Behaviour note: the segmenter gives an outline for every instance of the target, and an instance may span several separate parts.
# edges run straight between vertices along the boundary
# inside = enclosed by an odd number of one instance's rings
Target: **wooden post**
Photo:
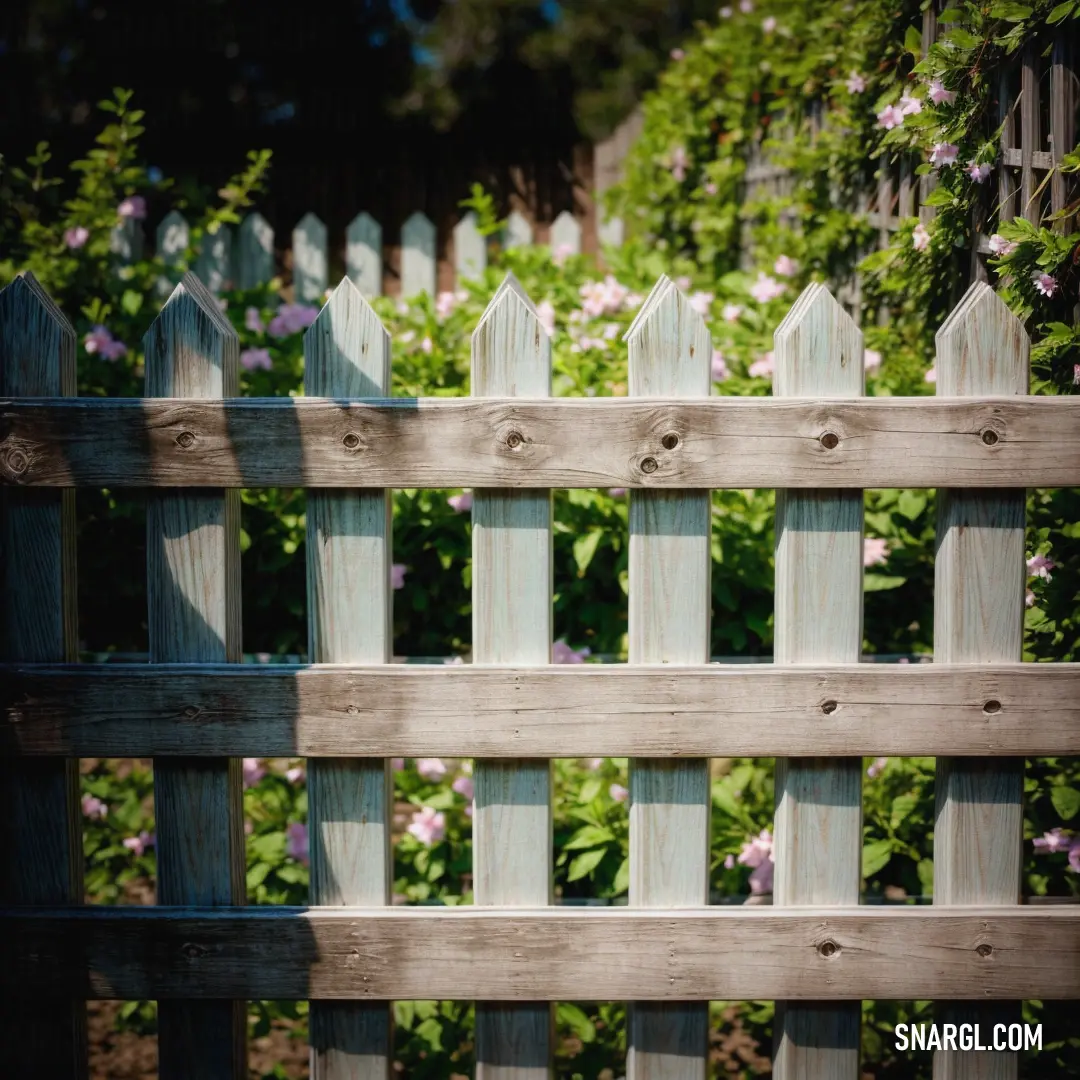
[[[508,249],[532,244],[534,237],[533,227],[526,217],[518,210],[514,210],[509,215],[507,219],[503,237],[503,246]]]
[[[1075,105],[1076,97],[1074,87],[1075,73],[1072,67],[1075,50],[1063,33],[1053,44],[1050,74],[1050,120],[1051,150],[1053,171],[1051,177],[1051,208],[1054,213],[1060,212],[1068,203],[1069,190],[1068,177],[1059,170],[1065,154],[1072,150],[1075,140]],[[1070,232],[1072,217],[1059,220],[1054,226],[1055,230],[1064,233]]]
[[[1035,46],[1029,44],[1023,51],[1021,65],[1020,132],[1021,166],[1020,193],[1020,215],[1037,225],[1040,217],[1039,206],[1038,183],[1034,168],[1033,153],[1040,148],[1039,132],[1040,126],[1040,101],[1038,71],[1038,53]]]
[[[780,490],[776,492],[775,589],[775,663],[780,664],[859,663],[862,643],[863,497],[862,490]],[[794,758],[776,760],[775,874],[774,901],[777,905],[853,905],[860,901],[862,839],[861,766],[860,759]],[[775,397],[856,398],[864,392],[863,335],[825,286],[809,284],[775,332]],[[855,1080],[859,1076],[861,1007],[858,1002],[778,1003],[774,1031],[776,1080],[813,1076],[817,1080]]]
[[[240,663],[240,490],[173,490],[152,492],[147,499],[147,557],[150,659],[157,663]],[[154,759],[158,903],[172,905],[243,905],[246,897],[241,759],[173,757]],[[144,337],[146,397],[231,398],[238,394],[238,338],[213,297],[194,274],[185,275]],[[159,1064],[161,1080],[188,1080],[193,1076],[246,1080],[246,1001],[170,1001],[159,1001]]]
[[[550,490],[479,490],[474,493],[472,513],[473,573],[473,661],[485,665],[549,665],[553,635],[552,586],[552,515]],[[486,905],[544,907],[552,902],[551,761],[476,761],[473,848],[475,904]],[[551,344],[537,313],[515,277],[508,275],[486,310],[472,338],[472,396],[548,397],[551,392]],[[548,1003],[476,1003],[477,1080],[547,1080],[551,1075],[552,1009]],[[508,429],[503,436],[508,453],[520,443],[521,434]]]
[[[312,489],[307,492],[307,577],[310,662],[318,663],[388,663],[392,658],[391,491]],[[391,838],[392,787],[388,760],[322,758],[308,761],[308,811],[311,869],[310,903],[325,906],[385,906],[391,902],[392,845]],[[305,395],[323,397],[390,397],[390,336],[352,282],[345,277],[304,336]],[[312,1002],[310,1008],[311,1074],[313,1080],[389,1080],[392,1057],[390,1014],[385,1003]]]
[[[939,489],[935,581],[934,660],[940,663],[1018,662],[1022,657],[1024,613],[1026,491],[1020,490],[969,491]],[[1021,884],[1024,759],[938,758],[935,766],[934,903],[952,905],[1013,905],[1019,902]],[[987,284],[974,283],[937,333],[936,393],[943,396],[1026,395],[1029,391],[1029,341],[1021,323]],[[1017,1054],[949,1050],[934,1052],[934,1080],[1016,1080]],[[1019,1022],[1019,1005],[949,1004],[942,1020],[955,1023],[980,1022],[987,1033],[995,1022]],[[992,423],[985,430],[993,437]]]
[[[242,290],[250,289],[269,282],[273,278],[274,264],[274,230],[260,213],[251,213],[245,217],[238,230],[236,269],[238,287]]]
[[[295,303],[321,301],[328,287],[327,236],[327,226],[314,214],[309,212],[303,216],[294,229],[292,235],[292,269]]]
[[[401,298],[407,300],[425,292],[434,298],[436,291],[436,230],[434,224],[422,213],[416,212],[405,221],[401,233]]]
[[[629,511],[629,663],[706,664],[709,660],[711,596],[711,493],[707,491],[631,491]],[[709,760],[632,760],[630,764],[630,905],[638,907],[688,907],[708,904],[710,800]],[[627,334],[629,353],[629,392],[631,396],[708,397],[711,391],[712,339],[702,318],[669,278],[661,277]],[[630,1080],[705,1080],[707,1058],[708,1004],[696,1003],[632,1003],[629,1014],[627,1075]],[[661,433],[659,456],[678,455],[679,432]],[[655,466],[639,462],[646,472]]]
[[[369,298],[382,294],[382,229],[378,222],[367,213],[359,213],[348,226],[346,234],[346,267],[348,276],[364,297]]]
[[[196,261],[194,271],[204,288],[215,295],[221,291],[232,278],[232,231],[227,225],[221,225],[214,234],[205,234],[202,239],[200,251]]]
[[[482,277],[487,265],[487,238],[479,233],[475,211],[468,211],[453,229],[455,283]]]
[[[0,655],[6,662],[74,662],[78,659],[74,489],[56,490],[7,487],[0,489],[0,581],[1,591]],[[78,905],[84,901],[78,759],[5,758],[0,766],[0,784],[3,790],[3,837],[0,843],[0,903],[12,906]],[[0,291],[0,392],[4,397],[76,395],[76,340],[73,328],[31,273],[24,274]],[[85,1003],[29,997],[6,1002],[0,1013],[0,1042],[7,1057],[5,1070],[13,1076],[81,1080],[87,1075]]]

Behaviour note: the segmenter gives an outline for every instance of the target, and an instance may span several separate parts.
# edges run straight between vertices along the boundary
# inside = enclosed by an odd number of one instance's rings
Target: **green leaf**
[[[592,802],[600,793],[602,786],[602,779],[595,777],[591,777],[583,783],[578,799],[579,804],[586,804]]]
[[[627,892],[629,885],[629,858],[625,858],[622,862],[614,878],[612,885],[613,892],[617,895]]]
[[[596,1038],[596,1027],[586,1013],[573,1003],[558,1003],[556,1011],[558,1024],[567,1027],[584,1043],[594,1042]]]
[[[734,797],[732,786],[729,778],[714,785],[712,791],[713,806],[732,817],[741,817],[740,809]]]
[[[959,21],[964,17],[964,13],[960,8],[950,7],[942,11],[937,17],[939,23],[947,23]]]
[[[974,49],[982,44],[982,39],[966,30],[956,27],[951,30],[944,36],[943,40],[948,43],[956,46],[961,49]]]
[[[599,529],[593,529],[574,540],[573,551],[579,574],[583,575],[595,554],[600,540],[603,535],[603,531]]]
[[[424,1041],[435,1052],[440,1053],[444,1050],[441,1042],[442,1024],[439,1019],[433,1017],[423,1021],[416,1029],[416,1035]]]
[[[890,827],[895,830],[911,813],[919,803],[919,797],[914,793],[907,793],[898,796],[892,800]]]
[[[929,858],[925,858],[920,860],[917,866],[917,874],[925,896],[932,895],[933,887],[933,860]]]
[[[989,14],[991,18],[997,18],[1012,22],[1019,22],[1029,17],[1033,10],[1030,6],[1017,3],[999,3],[991,6]]]
[[[897,502],[897,508],[900,513],[909,520],[914,520],[924,511],[927,504],[927,493],[922,490],[905,489],[901,492]]]
[[[906,583],[906,577],[868,573],[864,575],[864,592],[878,591],[882,591],[896,588]]]
[[[586,825],[576,832],[569,842],[564,846],[566,850],[575,850],[589,848],[614,842],[615,838],[609,829],[591,825]]]
[[[904,47],[905,51],[910,53],[917,58],[921,57],[922,47],[922,37],[921,30],[915,26],[911,26],[906,30],[904,41]]]
[[[1062,3],[1053,8],[1047,17],[1047,22],[1051,25],[1061,21],[1074,12],[1079,5],[1073,0],[1068,0],[1068,2]]]
[[[572,882],[581,879],[593,871],[603,859],[607,852],[607,847],[585,852],[578,856],[571,862],[568,875],[568,881]]]
[[[403,1030],[409,1030],[414,1022],[416,1015],[416,1003],[412,1001],[396,1001],[393,1003],[394,1015],[394,1019],[397,1026]]]
[[[1080,810],[1080,791],[1074,788],[1065,786],[1056,786],[1051,789],[1051,800],[1055,809],[1062,819],[1067,821],[1072,819]]]
[[[867,879],[882,869],[890,861],[893,851],[892,840],[885,839],[874,841],[864,846],[862,854],[862,876]]]

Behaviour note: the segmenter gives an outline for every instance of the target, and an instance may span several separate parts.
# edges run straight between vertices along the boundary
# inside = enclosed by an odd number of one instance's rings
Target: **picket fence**
[[[257,211],[247,215],[235,232],[226,224],[203,238],[191,269],[214,294],[227,287],[250,289],[270,282],[275,275],[275,232],[267,220]],[[327,227],[314,213],[306,213],[291,233],[291,270],[295,302],[314,302],[323,298],[329,286],[330,256]],[[400,297],[411,298],[425,292],[435,297],[437,289],[438,250],[436,225],[425,215],[417,211],[404,222],[400,231]],[[384,282],[383,229],[367,212],[358,214],[346,228],[344,250],[345,273],[365,298],[382,295]],[[488,265],[488,239],[479,231],[476,214],[469,210],[451,231],[455,282],[480,278]],[[190,223],[179,211],[170,211],[155,229],[155,252],[174,273],[162,279],[161,290],[166,296],[186,267],[185,260],[193,238]],[[553,252],[563,257],[582,253],[582,226],[572,214],[563,210],[550,226],[550,245]],[[142,257],[146,241],[139,221],[129,218],[118,224],[112,235],[112,250],[121,262],[130,262]],[[534,243],[534,227],[520,211],[511,211],[499,240],[507,248]]]
[[[862,334],[824,285],[809,285],[776,331],[773,398],[710,397],[711,334],[678,287],[661,277],[629,330],[629,397],[551,399],[551,344],[528,297],[507,277],[474,332],[471,398],[390,399],[391,339],[350,279],[341,282],[305,337],[305,397],[238,399],[238,338],[197,276],[185,275],[145,335],[145,398],[75,399],[73,328],[30,274],[0,291],[0,491],[3,495],[2,826],[0,894],[0,1018],[11,1075],[85,1076],[85,1000],[157,999],[161,1080],[245,1077],[246,999],[311,1000],[312,1075],[324,1080],[390,1075],[392,1000],[477,1000],[477,1076],[534,1080],[551,1075],[552,1001],[630,1001],[629,1077],[705,1077],[709,1000],[778,999],[774,1076],[857,1079],[862,999],[941,1000],[948,1020],[1018,1016],[1020,999],[1080,999],[1080,909],[1021,905],[1023,756],[1080,753],[1080,664],[1021,664],[1025,581],[1025,488],[1080,485],[1080,398],[1029,397],[1029,338],[988,285],[974,284],[937,335],[937,398],[864,398]],[[391,488],[473,487],[473,663],[460,666],[391,664]],[[552,666],[552,487],[629,487],[629,664]],[[863,488],[938,488],[934,664],[862,665]],[[75,664],[74,488],[147,488],[149,664]],[[391,756],[475,757],[474,907],[391,907]],[[305,486],[311,665],[240,664],[239,487]],[[553,905],[551,758],[630,757],[630,906],[604,909]],[[711,488],[777,488],[775,664],[709,665]],[[76,772],[79,757],[153,757],[160,907],[85,907]],[[862,755],[938,755],[934,906],[859,907]],[[309,757],[310,907],[245,907],[241,757]],[[774,907],[708,906],[711,756],[777,757]],[[971,1052],[945,1051],[946,1075],[975,1075]],[[1016,1055],[996,1055],[993,1076],[1016,1076]]]

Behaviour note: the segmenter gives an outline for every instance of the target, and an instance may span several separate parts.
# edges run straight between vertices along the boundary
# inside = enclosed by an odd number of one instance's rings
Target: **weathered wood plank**
[[[250,289],[269,282],[274,276],[274,232],[268,221],[260,213],[254,212],[245,217],[238,231],[236,259],[237,286],[241,289]]]
[[[221,225],[214,234],[204,234],[195,264],[194,271],[200,282],[213,294],[220,292],[232,278],[232,230],[228,225]]]
[[[628,618],[630,666],[643,663],[678,665],[707,663],[710,652],[711,572],[711,495],[704,491],[634,491],[629,506],[629,593]],[[699,906],[708,903],[710,802],[708,759],[650,761],[632,757],[629,768],[630,808],[630,905],[637,907]],[[661,277],[627,336],[629,355],[629,391],[631,396],[710,396],[712,341],[703,320],[669,278]],[[627,1072],[628,1080],[705,1080],[707,1058],[708,1007],[699,1003],[674,1006],[634,1002],[628,1015]]]
[[[481,278],[487,266],[487,238],[479,232],[475,211],[468,211],[453,229],[453,238],[455,275],[457,282]]]
[[[382,1000],[394,999],[583,1000],[707,1001],[720,999],[859,1000],[961,999],[976,985],[986,1001],[1016,998],[1063,1000],[1080,997],[1080,907],[1000,908],[864,907],[645,909],[494,909],[482,907],[361,909],[261,907],[201,910],[95,906],[78,910],[0,910],[0,988],[9,993],[64,991],[94,999],[219,998]]]
[[[407,300],[425,292],[434,298],[436,290],[436,227],[422,212],[415,212],[404,222],[401,232],[401,296]]]
[[[503,233],[502,241],[504,247],[508,249],[533,244],[534,234],[532,225],[526,217],[518,210],[514,210],[508,215]]]
[[[553,635],[552,509],[550,492],[495,490],[474,493],[472,513],[473,569],[472,573],[473,657],[475,665],[550,664]],[[553,889],[551,779],[551,762],[519,759],[475,762],[473,866],[475,903],[479,906],[542,906],[551,903]],[[477,397],[522,394],[539,397],[551,394],[551,345],[535,309],[513,275],[508,275],[489,305],[472,337],[471,392]],[[476,1006],[477,1080],[546,1080],[551,1074],[552,1010],[548,1004],[525,1003],[493,1007],[482,992]]]
[[[190,242],[190,227],[185,217],[179,211],[172,209],[161,221],[156,229],[155,238],[156,255],[162,260],[168,269],[167,273],[157,280],[157,292],[162,299],[167,298],[182,274]]]
[[[936,662],[1016,662],[1023,654],[1026,495],[1024,490],[986,494],[954,489],[938,491],[937,548],[935,558],[935,604],[934,655]],[[934,904],[1017,904],[1021,891],[1024,762],[1021,758],[986,760],[939,757],[935,765]],[[1029,340],[1021,323],[987,284],[975,283],[936,334],[938,389],[943,394],[1027,394],[1029,389]],[[988,1080],[1015,1080],[1019,1063],[1016,1054],[949,1050],[935,1052],[935,1077],[962,1076]],[[998,1022],[1000,1014],[973,1006],[945,1017],[946,1022]],[[1020,1020],[1018,1004],[1007,1019]]]
[[[0,491],[0,657],[7,661],[47,662],[78,659],[75,491],[7,491]],[[78,904],[83,901],[82,831],[77,758],[64,761],[4,762],[0,768],[0,903],[9,905]],[[29,272],[0,291],[0,386],[5,394],[76,394],[76,341],[73,327]],[[15,1076],[48,1075],[63,1080],[82,1080],[87,1074],[86,1011],[82,1005],[65,999],[49,1002],[20,992],[0,1012],[0,1039],[10,1057],[8,1068]]]
[[[379,223],[367,213],[359,213],[350,224],[346,232],[346,273],[366,299],[382,294],[382,229]]]
[[[551,227],[549,243],[553,253],[557,255],[576,255],[581,253],[582,237],[581,225],[569,211],[562,211],[556,218]]]
[[[270,667],[209,665],[179,669],[165,665],[11,665],[0,669],[0,756],[152,757],[173,755],[306,757],[620,757],[1080,755],[1080,664],[730,666],[602,665],[486,668],[435,665]]]
[[[147,568],[149,649],[152,662],[218,663],[240,661],[239,491],[154,492],[147,500]],[[163,904],[241,905],[246,897],[241,765],[239,758],[155,758],[154,769],[158,901]],[[193,274],[184,277],[144,337],[147,396],[234,396],[238,381],[238,338],[208,290]],[[246,1003],[242,999],[195,1003],[159,1002],[159,1061],[162,1080],[202,1076],[234,1080],[246,1078],[247,1036]]]
[[[774,659],[781,664],[858,663],[862,651],[863,491],[792,492],[781,488],[776,494]],[[818,755],[776,761],[775,870],[774,902],[779,905],[858,904],[860,890],[862,837],[861,760],[823,758]],[[776,332],[774,395],[859,396],[864,390],[863,336],[853,321],[822,284],[808,285]],[[797,1008],[779,1001],[774,1029],[774,1078],[788,1080],[812,1075],[818,1080],[858,1080],[861,1007],[820,1002]]]
[[[309,212],[300,219],[292,233],[292,269],[295,298],[297,303],[320,301],[328,287],[328,273],[327,226],[313,213]]]
[[[390,492],[321,490],[307,492],[307,570],[309,657],[321,663],[387,663],[392,659],[391,522]],[[391,836],[392,789],[388,760],[341,757],[308,762],[308,822],[311,851],[310,903],[318,905],[383,906],[390,904],[393,854]],[[390,394],[390,337],[350,279],[344,278],[305,335],[305,394],[320,396],[385,396]],[[312,1003],[310,1013],[311,1073],[314,1080],[388,1080],[391,1071],[390,1014],[384,1005]]]
[[[251,487],[561,487],[702,488],[797,487],[1080,486],[1080,398],[1066,396],[1017,399],[886,398],[851,401],[715,398],[698,401],[613,399],[404,399],[343,403],[312,398],[209,400],[86,399],[0,400],[0,485]],[[661,442],[671,432],[679,437],[672,451]]]

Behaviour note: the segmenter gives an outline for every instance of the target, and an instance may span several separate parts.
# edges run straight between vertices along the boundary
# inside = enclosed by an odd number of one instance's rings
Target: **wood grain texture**
[[[774,658],[779,664],[858,663],[862,651],[863,491],[776,492],[775,605]],[[861,760],[814,757],[776,760],[775,869],[774,902],[779,905],[857,904],[860,890],[862,837]],[[775,333],[775,396],[819,394],[822,398],[860,396],[864,391],[863,336],[852,320],[822,284],[808,285]],[[774,1078],[784,1080],[813,1076],[817,1080],[857,1080],[859,1073],[861,1008],[857,1005],[842,1006],[816,1003],[801,1008],[780,1001],[774,1026]]]
[[[316,491],[307,492],[307,574],[309,657],[323,663],[388,663],[392,656],[392,528],[390,491]],[[308,762],[308,821],[311,859],[310,902],[318,905],[383,906],[390,903],[393,854],[390,827],[393,794],[387,759],[330,758]],[[377,316],[346,276],[304,336],[305,394],[348,397],[385,396],[390,394],[390,338]],[[315,1080],[389,1080],[392,1059],[389,1010],[380,1005],[313,1003],[310,1010],[311,1076]]]
[[[78,659],[75,492],[0,490],[0,659],[36,663]],[[0,902],[8,905],[77,904],[83,901],[82,834],[77,759],[0,763]],[[0,291],[0,390],[7,395],[72,395],[76,393],[75,330],[32,274],[26,273]],[[11,1056],[8,1068],[16,1075],[48,1074],[62,1080],[81,1080],[87,1074],[86,1007],[65,999],[47,1003],[20,993],[0,1013],[0,1039]]]
[[[550,664],[553,635],[551,491],[487,491],[474,493],[472,512],[473,664],[508,665]],[[551,761],[522,760],[480,761],[475,762],[473,865],[475,903],[480,906],[504,905],[535,906],[551,904],[553,890],[551,780]],[[547,396],[551,386],[551,345],[535,309],[515,278],[508,274],[484,314],[472,338],[471,388],[474,396]],[[546,1004],[527,1003],[510,1007],[491,1005],[482,992],[476,1006],[477,1080],[546,1080],[551,1074],[552,1009]]]
[[[678,665],[707,663],[709,657],[711,600],[711,497],[709,492],[634,491],[629,505],[629,662]],[[642,907],[700,906],[708,902],[710,799],[708,759],[678,761],[632,758],[629,765],[630,812],[630,905]],[[654,288],[628,334],[630,396],[710,396],[712,341],[704,322],[675,284],[665,277]],[[698,1003],[675,1006],[635,1002],[628,1013],[627,1080],[705,1080],[708,1043],[708,1006]]]
[[[404,222],[401,232],[401,297],[412,298],[424,293],[434,297],[436,290],[436,227],[422,212],[415,212]]]
[[[147,499],[147,573],[150,659],[159,663],[234,663],[240,661],[239,491],[154,492]],[[163,904],[241,905],[246,896],[241,767],[240,759],[186,758],[154,759],[154,779],[158,901]],[[235,396],[238,382],[238,338],[210,293],[194,274],[187,274],[170,297],[144,338],[147,396],[200,397]],[[191,1006],[172,1001],[159,1003],[159,1063],[161,1080],[181,1080],[193,1076],[240,1080],[246,1076],[247,1036],[246,1001],[224,1000]]]
[[[822,399],[718,398],[694,400],[595,398],[521,401],[501,395],[501,399],[399,399],[372,403],[299,398],[153,402],[144,399],[0,400],[0,486],[219,487],[267,486],[368,487],[576,488],[618,486],[640,489],[779,487],[987,487],[1080,485],[1080,399],[1074,396],[1009,399],[884,398],[844,401]],[[660,439],[672,431],[680,436],[675,450],[665,449]],[[827,432],[840,440],[831,450],[820,441]],[[506,442],[511,431],[522,437],[512,448]],[[651,473],[641,467],[647,458],[657,465]]]
[[[309,212],[300,219],[292,233],[292,266],[294,294],[297,303],[320,302],[328,286],[328,254],[326,225],[313,213]]]
[[[1023,650],[1026,492],[981,493],[952,489],[939,491],[935,572],[934,662],[994,663],[1019,661]],[[1021,758],[986,760],[939,757],[935,766],[934,904],[1017,904],[1021,891],[1024,762]],[[1029,393],[1029,342],[1022,325],[988,285],[974,284],[936,335],[938,391],[944,395]],[[945,1050],[935,1052],[934,1074],[937,1080],[1015,1080],[1019,1063],[1016,1054]],[[1019,1004],[1010,1019],[1020,1020]],[[990,1013],[979,1018],[990,1023]]]
[[[367,213],[360,213],[349,224],[346,231],[346,273],[366,299],[382,294],[382,229],[378,222]]]
[[[987,1001],[1017,998],[1064,1000],[1080,997],[1080,907],[1003,908],[859,907],[647,909],[329,908],[261,907],[189,910],[96,906],[79,909],[0,910],[0,989],[6,992],[46,992],[59,987],[85,998],[199,998],[233,996],[269,999],[393,1000],[486,998],[499,1001],[694,1001],[786,998],[813,1001],[963,999],[975,985]]]
[[[741,666],[600,665],[490,668],[413,665],[203,666],[180,669],[166,665],[10,665],[0,668],[0,758],[41,756],[140,757],[183,755],[295,757],[554,757],[907,756],[940,755],[1033,756],[1080,754],[1080,664],[879,665]]]

